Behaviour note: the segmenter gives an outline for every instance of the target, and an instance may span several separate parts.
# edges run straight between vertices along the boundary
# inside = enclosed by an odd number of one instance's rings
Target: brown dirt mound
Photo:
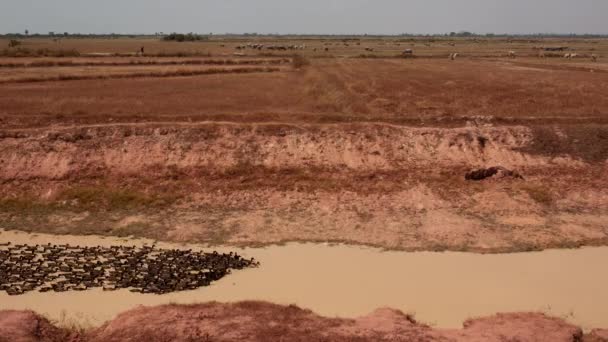
[[[69,340],[69,333],[62,329],[55,327],[46,319],[31,311],[0,311],[0,342],[18,342],[41,341],[64,341]]]
[[[548,317],[539,313],[524,313],[502,314],[484,318],[472,319],[464,323],[463,329],[435,329],[415,321],[411,316],[392,309],[380,309],[367,316],[354,319],[326,318],[292,305],[284,306],[254,301],[231,304],[211,303],[192,305],[169,305],[154,307],[143,307],[126,312],[102,326],[79,335],[75,334],[69,336],[62,330],[51,326],[48,322],[31,312],[0,311],[0,338],[9,341],[56,341],[61,338],[74,341],[295,341],[488,341],[602,341],[606,331],[597,330],[584,337],[581,329],[560,319]]]

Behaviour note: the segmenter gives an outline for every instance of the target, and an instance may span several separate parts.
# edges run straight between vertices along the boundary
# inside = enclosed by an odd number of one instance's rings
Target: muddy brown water
[[[253,257],[261,262],[261,268],[236,271],[210,286],[195,290],[161,295],[131,293],[127,290],[108,292],[97,289],[81,292],[47,293],[31,292],[21,296],[8,296],[5,292],[0,293],[0,310],[13,309],[32,309],[64,324],[77,323],[82,326],[97,326],[115,317],[118,313],[143,305],[150,306],[171,303],[192,303],[212,301],[229,302],[245,300],[262,300],[282,304],[294,304],[328,317],[357,317],[368,314],[379,307],[390,307],[414,314],[419,321],[443,328],[459,328],[467,318],[491,315],[498,312],[540,311],[563,318],[586,329],[608,326],[608,273],[605,266],[608,261],[608,247],[559,250],[517,254],[485,255],[471,253],[403,252],[388,252],[377,249],[352,246],[321,244],[289,244],[264,248],[212,248],[219,251],[234,251],[245,257]],[[46,243],[101,246],[152,244],[150,240],[113,238],[90,236],[53,236],[0,230],[0,242],[36,244]],[[159,248],[181,248],[204,249],[199,245],[185,245],[158,243]]]

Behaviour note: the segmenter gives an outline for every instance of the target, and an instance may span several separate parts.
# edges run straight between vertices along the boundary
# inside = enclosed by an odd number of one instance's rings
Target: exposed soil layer
[[[99,328],[77,331],[55,327],[45,319],[31,312],[9,311],[0,312],[0,340],[13,341],[60,341],[68,339],[72,341],[248,341],[468,341],[550,341],[554,342],[569,341],[604,341],[605,331],[598,330],[586,335],[577,327],[569,324],[562,320],[535,313],[498,314],[490,317],[471,319],[464,323],[463,328],[454,330],[436,329],[419,323],[410,315],[392,309],[380,309],[366,316],[355,319],[325,318],[294,306],[281,306],[260,302],[242,302],[234,304],[210,303],[184,306],[170,305],[149,308],[144,307],[126,312]]]
[[[489,252],[520,251],[555,247],[605,244],[608,236],[608,206],[605,126],[596,124],[587,136],[575,128],[543,128],[544,136],[529,127],[484,125],[458,128],[410,127],[376,123],[340,124],[271,124],[204,123],[132,124],[0,130],[0,182],[0,224],[3,228],[56,233],[146,236],[165,240],[241,245],[280,243],[286,241],[338,241],[407,250],[469,250]],[[479,182],[464,179],[471,170],[497,166],[508,168],[522,177],[492,178]]]

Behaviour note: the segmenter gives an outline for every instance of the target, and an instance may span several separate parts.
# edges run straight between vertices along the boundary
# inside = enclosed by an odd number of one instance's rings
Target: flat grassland
[[[156,39],[24,39],[21,46],[4,50],[0,70],[0,228],[47,232],[146,236],[165,240],[240,245],[274,244],[289,241],[334,241],[408,250],[457,250],[503,252],[608,244],[608,39],[454,39],[222,38],[189,43],[163,42]],[[464,180],[467,170],[498,165],[518,172],[523,178],[493,178],[478,182]],[[299,50],[235,49],[246,44],[307,46]],[[544,47],[569,46],[566,52],[538,57]],[[558,56],[574,51],[578,56],[569,60]],[[403,49],[413,49],[413,55],[401,56]],[[143,57],[134,53],[142,46],[146,48]],[[460,53],[456,60],[447,59],[452,52]],[[509,51],[516,51],[517,58],[508,58]]]

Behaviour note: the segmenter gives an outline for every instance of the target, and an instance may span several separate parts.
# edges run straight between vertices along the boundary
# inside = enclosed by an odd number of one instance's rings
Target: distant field
[[[4,117],[5,127],[37,125],[69,119],[84,123],[106,122],[111,119],[123,122],[135,119],[139,121],[210,120],[228,120],[240,122],[335,122],[374,121],[422,125],[462,125],[466,121],[458,118],[478,116],[491,117],[497,120],[535,120],[607,122],[608,118],[608,80],[607,63],[555,60],[538,60],[533,58],[472,60],[396,59],[311,59],[311,65],[296,71],[281,59],[259,59],[262,64],[241,65],[246,59],[237,58],[229,59],[231,65],[162,65],[177,59],[165,58],[100,58],[92,59],[68,58],[44,59],[45,63],[66,62],[81,66],[41,67],[0,67],[0,116]],[[220,75],[215,72],[207,74],[205,70],[226,71]],[[122,60],[124,65],[107,65]],[[12,62],[2,58],[0,65]],[[149,60],[149,65],[135,64]],[[266,69],[280,72],[263,73]],[[258,72],[254,74],[242,74],[247,71]],[[60,80],[55,82],[39,82],[45,80]],[[21,59],[12,59],[13,64]]]
[[[288,55],[295,52],[312,57],[364,56],[371,57],[391,57],[400,55],[405,49],[411,49],[417,57],[446,57],[451,53],[457,52],[463,56],[474,57],[507,57],[509,51],[514,51],[521,56],[538,56],[540,48],[563,46],[569,48],[568,52],[575,52],[584,56],[594,53],[608,57],[608,39],[591,39],[575,38],[569,39],[547,38],[531,39],[519,38],[430,38],[426,37],[406,38],[389,37],[383,38],[358,38],[354,39],[329,37],[325,38],[312,37],[290,38],[248,37],[214,37],[208,41],[186,42],[166,42],[156,38],[135,38],[99,39],[63,38],[54,39],[46,38],[23,38],[19,47],[32,50],[47,49],[51,51],[76,51],[81,54],[136,54],[142,46],[148,55],[197,55],[224,56],[239,53],[250,55]],[[269,45],[281,46],[298,45],[306,45],[306,49],[291,51],[268,50]],[[265,48],[261,50],[249,48],[237,51],[236,47],[248,44],[264,44]],[[8,46],[8,39],[0,37],[0,49]]]

